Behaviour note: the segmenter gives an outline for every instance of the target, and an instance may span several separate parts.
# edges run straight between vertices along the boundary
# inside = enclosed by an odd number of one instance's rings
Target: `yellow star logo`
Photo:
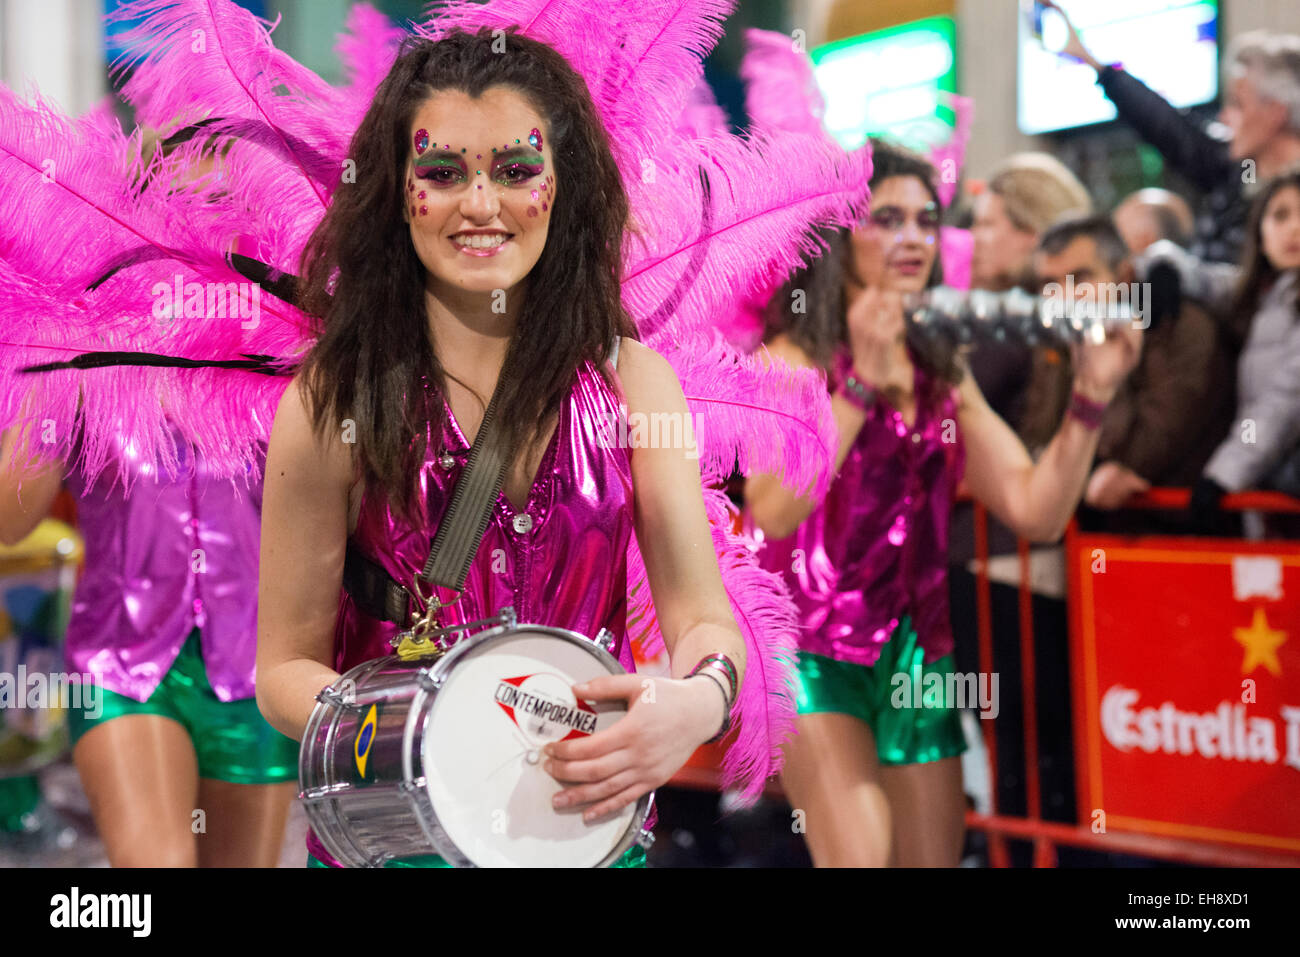
[[[1281,668],[1276,649],[1287,640],[1287,632],[1270,629],[1263,607],[1256,607],[1250,628],[1233,628],[1235,640],[1246,649],[1241,672],[1246,675],[1262,664],[1274,677],[1281,677]]]

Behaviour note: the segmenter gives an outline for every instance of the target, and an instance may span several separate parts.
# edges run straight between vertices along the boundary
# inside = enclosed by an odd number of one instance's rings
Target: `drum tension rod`
[[[331,685],[324,688],[316,697],[317,701],[342,710],[359,712],[363,710],[363,706],[356,702],[354,697],[341,693]]]

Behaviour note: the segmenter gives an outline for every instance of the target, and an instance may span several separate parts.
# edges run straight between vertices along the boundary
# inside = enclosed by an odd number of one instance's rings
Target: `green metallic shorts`
[[[73,746],[90,729],[120,716],[143,714],[159,715],[177,721],[186,729],[195,748],[199,777],[239,784],[269,784],[297,780],[299,744],[271,727],[260,713],[254,697],[225,703],[216,696],[208,681],[202,657],[199,629],[194,627],[169,671],[144,703],[106,689],[101,689],[102,714],[90,719],[77,707],[68,710],[69,733]]]
[[[949,702],[932,702],[933,706],[916,707],[910,688],[923,688],[926,674],[947,675],[955,670],[955,660],[951,653],[927,665],[909,617],[904,617],[873,666],[863,666],[805,652],[798,653],[796,668],[796,706],[798,715],[818,713],[844,713],[865,722],[873,732],[879,761],[883,766],[925,763],[959,755],[967,749],[957,709]],[[907,674],[906,683],[894,676]],[[899,693],[906,686],[908,694]]]
[[[385,868],[446,868],[451,866],[440,855],[428,855],[430,856],[409,858],[399,861],[391,861],[384,865]],[[620,859],[611,866],[615,868],[646,868],[646,851],[639,845],[633,845]],[[329,866],[308,852],[307,861],[307,868],[328,868]]]

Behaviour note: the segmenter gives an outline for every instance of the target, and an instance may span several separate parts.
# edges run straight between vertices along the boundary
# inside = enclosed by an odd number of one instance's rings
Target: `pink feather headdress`
[[[128,0],[119,15],[143,22],[129,34],[131,76],[124,90],[145,123],[170,132],[179,124],[208,123],[201,135],[143,169],[138,139],[107,128],[103,115],[80,125],[6,94],[0,101],[0,254],[8,268],[0,316],[14,341],[0,376],[0,427],[55,416],[70,435],[79,422],[91,445],[80,465],[92,470],[106,464],[107,436],[127,430],[140,452],[166,462],[167,424],[226,475],[243,475],[266,437],[285,381],[251,371],[116,366],[19,376],[13,368],[48,361],[52,353],[137,349],[185,359],[235,361],[251,356],[293,361],[310,345],[315,323],[285,303],[262,294],[260,322],[157,321],[152,311],[159,282],[240,282],[223,255],[232,245],[274,268],[292,270],[339,177],[350,137],[400,36],[371,12],[354,12],[341,47],[350,85],[337,90],[273,47],[269,26],[228,0]],[[496,0],[488,5],[456,2],[416,32],[435,38],[450,29],[514,28],[559,50],[586,80],[615,152],[640,232],[626,241],[625,299],[647,343],[669,358],[701,423],[702,478],[706,487],[740,469],[776,473],[799,491],[825,489],[838,440],[820,374],[763,364],[719,339],[712,320],[736,297],[756,296],[821,248],[812,227],[851,224],[865,210],[869,157],[844,155],[802,134],[775,129],[740,138],[707,126],[695,137],[677,131],[690,103],[699,105],[702,59],[719,37],[732,0],[609,0],[596,18],[581,0]],[[749,650],[749,672],[736,704],[738,734],[727,756],[727,774],[752,799],[778,766],[780,744],[793,726],[788,672],[795,639],[795,611],[779,579],[759,570],[745,541],[732,531],[734,512],[720,491],[703,490],[726,587]],[[644,641],[659,640],[640,557],[633,545],[629,559],[630,602],[640,613]],[[214,149],[221,172],[177,190],[165,185]],[[42,159],[52,155],[60,172],[56,189],[40,191]]]

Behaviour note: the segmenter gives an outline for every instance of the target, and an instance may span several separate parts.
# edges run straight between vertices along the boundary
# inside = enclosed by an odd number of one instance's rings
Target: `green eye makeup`
[[[533,203],[540,203],[542,213],[550,208],[554,187],[554,176],[546,174],[545,160],[541,154],[542,138],[540,131],[532,129],[526,142],[521,138],[515,140],[515,145],[505,144],[499,148],[491,148],[485,164],[483,153],[472,154],[477,168],[471,169],[467,162],[470,156],[467,148],[456,149],[449,143],[439,146],[423,128],[412,137],[416,155],[413,165],[413,176],[435,189],[448,189],[458,186],[471,177],[476,180],[476,189],[483,190],[481,176],[485,176],[504,187],[528,186]],[[421,189],[425,184],[408,180],[407,189],[410,216],[427,215],[427,207],[421,204],[427,199],[427,189]],[[536,218],[538,211],[536,205],[528,207],[526,215]],[[533,181],[542,176],[546,179],[539,185]]]
[[[430,150],[418,156],[414,164],[414,173],[418,178],[431,180],[440,185],[449,185],[459,181],[468,173],[464,161],[457,155],[447,152]]]
[[[490,164],[486,173],[493,181],[506,186],[518,185],[529,181],[545,172],[545,164],[541,155],[542,139],[540,132],[534,128],[525,142],[522,138],[517,138],[513,147],[508,144],[490,150]],[[415,177],[429,180],[436,186],[455,186],[471,173],[465,162],[469,155],[466,147],[457,151],[448,143],[439,148],[436,140],[431,140],[428,130],[420,129],[414,134],[413,143],[417,154],[414,165]],[[484,169],[475,169],[472,174],[476,177],[485,173]],[[474,153],[474,160],[479,161],[484,159],[483,153]],[[481,182],[476,188],[482,189]]]

